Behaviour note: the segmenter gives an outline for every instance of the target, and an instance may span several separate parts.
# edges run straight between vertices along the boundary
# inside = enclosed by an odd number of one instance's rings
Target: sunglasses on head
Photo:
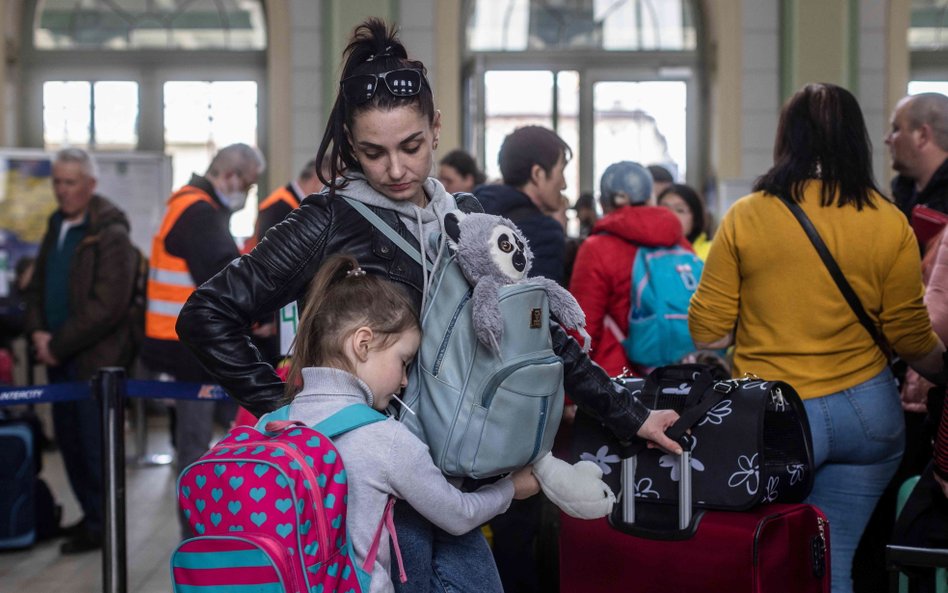
[[[421,91],[422,84],[427,84],[421,71],[417,69],[403,68],[375,74],[362,74],[351,76],[342,80],[341,85],[344,98],[350,105],[360,105],[369,101],[374,97],[378,89],[380,80],[384,82],[389,93],[395,97],[408,97],[416,95]]]

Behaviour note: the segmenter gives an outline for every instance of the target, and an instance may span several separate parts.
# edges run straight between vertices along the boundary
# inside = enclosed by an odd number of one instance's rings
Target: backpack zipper
[[[438,376],[444,356],[446,352],[449,340],[466,303],[472,298],[473,288],[470,288],[465,294],[456,308],[448,327],[440,344],[435,362],[432,368],[432,374],[436,377]]]
[[[531,365],[553,364],[561,360],[557,355],[551,355],[540,359],[529,359],[520,361],[503,368],[499,371],[493,374],[482,391],[481,403],[481,407],[485,408],[489,408],[500,384],[516,371]]]

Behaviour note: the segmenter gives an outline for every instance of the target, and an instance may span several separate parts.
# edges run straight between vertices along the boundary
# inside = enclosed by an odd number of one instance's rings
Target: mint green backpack
[[[446,253],[435,268],[419,252],[367,206],[350,198],[344,199],[389,239],[421,265],[429,266],[431,277],[425,309],[422,313],[422,343],[410,373],[404,401],[415,414],[403,412],[401,420],[429,446],[434,463],[448,476],[483,478],[503,474],[531,463],[550,451],[560,422],[563,406],[563,364],[552,348],[549,299],[543,287],[527,284],[514,284],[498,288],[498,299],[504,330],[498,353],[484,346],[476,337],[472,321],[472,288],[458,266],[456,253]]]

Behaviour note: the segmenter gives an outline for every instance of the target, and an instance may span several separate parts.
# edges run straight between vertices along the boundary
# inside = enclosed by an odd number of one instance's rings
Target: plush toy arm
[[[533,472],[546,496],[558,507],[572,517],[583,519],[596,519],[609,515],[616,500],[615,496],[607,484],[601,480],[602,469],[592,461],[580,461],[571,465],[549,453],[534,464]]]
[[[591,338],[585,329],[586,321],[584,312],[574,297],[557,283],[549,279],[541,277],[529,278],[529,282],[535,282],[541,285],[548,295],[551,313],[566,327],[577,331],[583,339],[582,347],[584,352],[589,350]]]
[[[494,352],[499,352],[504,330],[503,320],[499,306],[498,293],[501,284],[492,278],[482,277],[474,288],[472,298],[472,319],[475,333],[479,341]]]

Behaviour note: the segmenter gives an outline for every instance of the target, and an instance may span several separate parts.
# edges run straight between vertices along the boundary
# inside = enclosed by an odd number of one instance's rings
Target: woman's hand
[[[678,420],[679,415],[672,410],[652,410],[646,420],[637,433],[637,436],[646,440],[663,449],[669,452],[680,455],[682,453],[682,449],[680,445],[666,436],[664,432]]]
[[[935,472],[934,478],[940,487],[944,496],[948,499],[948,483]]]
[[[514,499],[520,500],[528,498],[536,494],[540,491],[540,485],[533,473],[533,465],[519,469],[509,475],[515,487]]]
[[[902,408],[906,411],[910,412],[923,413],[927,413],[927,395],[930,388],[935,386],[912,369],[908,369],[906,375],[904,383],[901,389],[901,398]]]

